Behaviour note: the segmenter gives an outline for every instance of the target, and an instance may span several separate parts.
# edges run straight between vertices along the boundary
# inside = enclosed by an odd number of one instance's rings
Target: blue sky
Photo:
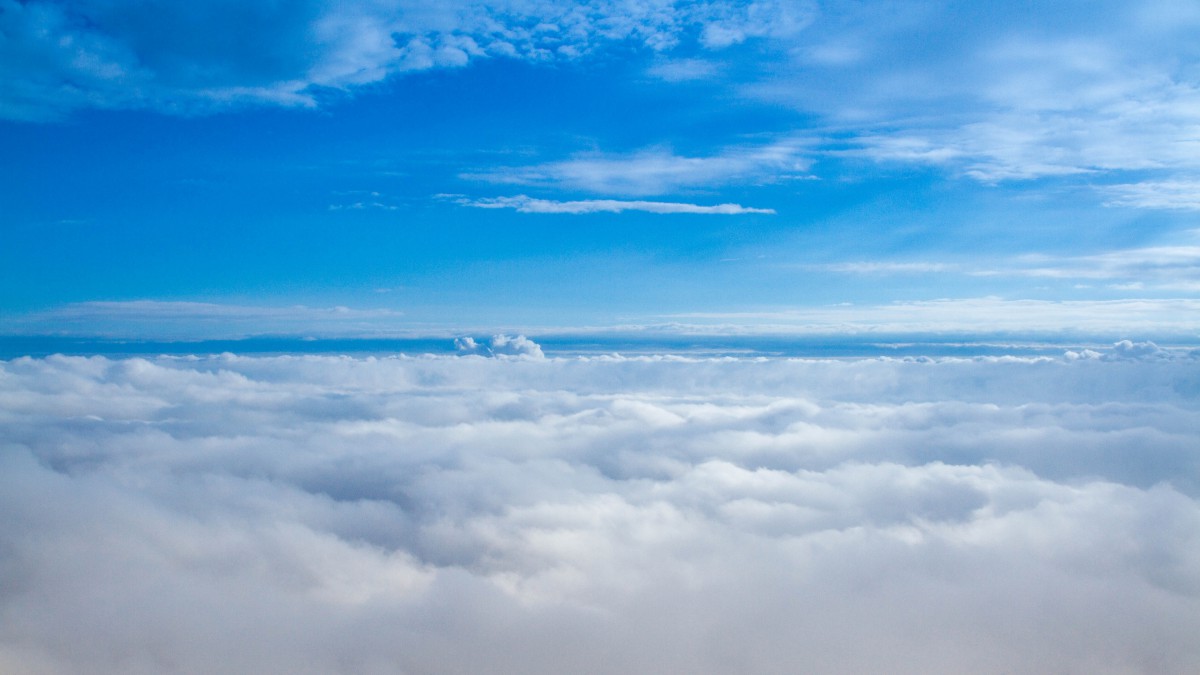
[[[1185,3],[771,2],[338,2],[18,2],[0,0],[0,332],[225,337],[262,333],[365,335],[446,330],[618,330],[809,332],[864,330],[1042,334],[1065,330],[1111,337],[1196,339],[1200,326],[1200,10]]]
[[[0,589],[0,672],[37,673],[777,673],[800,669],[821,673],[1200,672],[1200,36],[1200,3],[1183,0],[803,2],[476,0],[0,0]]]

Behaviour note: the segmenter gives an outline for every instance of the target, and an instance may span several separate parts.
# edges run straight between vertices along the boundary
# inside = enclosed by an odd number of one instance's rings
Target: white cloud
[[[332,204],[327,208],[331,211],[353,210],[351,211],[374,210],[392,211],[399,210],[398,206],[375,201],[369,202],[361,202],[356,202],[341,204]]]
[[[3,0],[0,4],[0,29],[7,37],[0,48],[0,116],[19,119],[51,119],[81,107],[127,108],[149,107],[170,112],[193,112],[218,109],[238,104],[317,105],[320,88],[349,90],[406,71],[463,66],[476,58],[505,57],[537,61],[578,58],[612,43],[635,43],[657,52],[675,46],[685,34],[703,29],[713,48],[756,37],[784,37],[803,29],[812,12],[790,3],[751,2],[735,10],[722,3],[652,2],[605,0],[584,4],[529,0],[419,2],[407,0],[336,2],[321,0],[282,4],[268,2],[138,3],[83,0],[76,2]]]
[[[706,22],[701,33],[701,43],[709,47],[721,48],[740,43],[754,37],[793,38],[807,28],[819,13],[815,2],[798,2],[786,0],[759,0],[740,4],[726,3],[719,5],[716,15]]]
[[[1200,426],[1195,359],[704,360],[676,357],[555,359],[244,357],[157,359],[54,358],[0,362],[0,560],[6,579],[0,602],[0,671],[49,673],[276,672],[781,672],[802,665],[818,672],[1193,672],[1200,666],[1200,491],[1194,445]]]
[[[1200,169],[1200,91],[1195,76],[1194,23],[1171,9],[1102,1],[1085,6],[993,7],[967,3],[889,3],[884,5],[832,2],[822,4],[822,13],[791,46],[792,58],[762,64],[761,78],[743,85],[742,92],[754,98],[786,102],[840,131],[828,149],[833,155],[848,152],[883,162],[933,165],[986,183],[1140,171],[1158,172],[1151,183],[1171,183]],[[1140,201],[1136,193],[1127,200],[1131,206]]]
[[[892,334],[1005,334],[1079,336],[1146,335],[1195,336],[1200,330],[1200,299],[1140,299],[1056,301],[981,297],[897,302],[875,305],[839,305],[747,312],[699,312],[670,315],[666,318],[693,322],[672,327],[681,332],[736,334],[846,334],[869,333]]]
[[[544,358],[544,354],[541,348],[537,343],[523,335],[519,335],[514,337],[505,335],[494,335],[486,344],[478,342],[472,337],[468,336],[460,337],[455,339],[455,347],[458,353],[485,356],[518,356],[534,358]]]
[[[650,76],[669,82],[682,82],[707,79],[717,74],[720,70],[718,65],[714,62],[700,59],[672,59],[670,60],[662,60],[652,65],[647,71]]]
[[[1062,338],[1069,340],[1111,339],[1130,336],[1153,338],[1190,339],[1200,332],[1200,301],[1193,298],[1137,298],[1060,301],[977,297],[869,304],[816,305],[733,312],[690,312],[641,317],[638,322],[601,326],[510,326],[502,329],[511,333],[540,331],[567,334],[597,333],[604,336],[631,330],[645,334],[737,335],[742,336],[889,334],[894,336],[938,334],[980,336],[1022,336],[1034,339]],[[77,303],[49,310],[6,318],[0,327],[8,335],[50,335],[155,340],[235,339],[256,336],[313,336],[329,338],[414,337],[444,336],[449,340],[457,331],[447,325],[413,324],[403,312],[387,309],[357,309],[345,307],[262,307],[190,302],[145,301]],[[940,273],[936,267],[873,266],[866,263],[839,271],[863,274]],[[1173,285],[1164,281],[1144,286],[1164,290],[1188,291],[1188,278]]]
[[[1148,359],[1169,358],[1169,353],[1162,349],[1152,342],[1133,342],[1129,340],[1122,340],[1114,345],[1114,357],[1125,359]]]
[[[389,309],[358,309],[341,306],[326,307],[290,306],[256,306],[184,301],[135,300],[131,301],[92,301],[72,304],[15,318],[5,322],[5,330],[18,333],[42,333],[163,339],[237,338],[255,334],[316,332],[334,335],[354,334],[394,326],[404,316],[403,312]]]
[[[497,169],[464,174],[464,178],[504,184],[573,189],[603,194],[634,195],[652,195],[670,193],[684,189],[707,188],[738,182],[774,182],[782,178],[803,176],[812,162],[806,155],[807,143],[793,138],[762,146],[740,146],[727,148],[715,155],[700,157],[681,156],[666,148],[651,148],[627,155],[583,154],[571,159],[524,167],[502,167]]]
[[[556,201],[532,198],[525,195],[468,200],[460,200],[461,204],[478,208],[499,209],[514,209],[523,213],[557,213],[564,214],[607,213],[617,213],[627,211],[638,211],[662,214],[712,214],[729,215],[752,214],[774,214],[775,210],[769,209],[747,207],[735,204],[700,205],[688,203],[629,200],[588,200]]]
[[[980,269],[969,273],[978,276],[1023,276],[1056,279],[1093,279],[1114,281],[1113,288],[1169,290],[1188,290],[1200,283],[1200,245],[1171,245],[1119,250],[1083,256],[1059,257],[1044,255],[1029,255],[1010,261],[1008,265],[990,269]]]
[[[1022,277],[1070,280],[1108,280],[1112,288],[1124,290],[1188,291],[1200,287],[1200,247],[1189,243],[1122,249],[1087,255],[1067,256],[1063,255],[1031,254],[992,261],[987,265],[964,266],[960,264],[924,261],[918,262],[862,261],[802,266],[806,268],[840,273],[865,275],[920,274],[955,274],[979,277]]]
[[[1158,63],[1139,62],[1138,53],[1120,52],[1114,47],[1060,41],[1049,45],[1013,45],[1012,52],[1021,54],[1019,62],[997,57],[997,79],[985,93],[1000,109],[986,118],[967,125],[944,142],[970,158],[964,165],[967,174],[986,181],[1083,173],[1154,169],[1172,171],[1196,169],[1200,150],[1200,89],[1180,72],[1165,69]]]
[[[861,262],[834,263],[820,266],[820,269],[835,272],[857,274],[923,274],[958,270],[958,266],[947,263],[917,262]]]
[[[942,165],[984,182],[1141,170],[1190,171],[1200,168],[1195,159],[1200,151],[1200,123],[1193,114],[1200,105],[1200,89],[1172,93],[1150,93],[1114,92],[1114,101],[1105,106],[1058,111],[1002,111],[955,128],[904,131],[887,134],[865,134],[856,139],[862,149],[855,152],[879,161],[895,161]],[[1175,180],[1148,182],[1140,191],[1133,187],[1117,192],[1116,203],[1162,208],[1161,200],[1180,188]],[[1126,98],[1144,97],[1142,101],[1131,103]]]
[[[1200,180],[1190,179],[1147,181],[1136,183],[1111,185],[1100,188],[1101,192],[1110,195],[1106,205],[1113,206],[1159,209],[1188,210],[1200,210]]]

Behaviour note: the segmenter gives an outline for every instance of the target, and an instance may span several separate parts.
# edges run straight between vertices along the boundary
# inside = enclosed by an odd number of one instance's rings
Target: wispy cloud
[[[657,195],[689,189],[717,187],[734,183],[772,182],[785,178],[805,175],[812,163],[808,155],[809,141],[788,139],[766,145],[729,147],[714,155],[694,157],[682,156],[665,147],[650,148],[629,155],[584,154],[565,160],[523,167],[503,167],[462,174],[464,178],[502,184],[580,190],[601,194],[632,195]]]
[[[405,313],[390,309],[359,309],[342,306],[325,307],[293,306],[263,306],[181,301],[136,300],[132,301],[96,301],[76,303],[12,318],[1,325],[6,332],[104,336],[127,338],[175,339],[231,338],[274,333],[299,334],[317,333],[328,335],[360,334],[396,325]]]
[[[687,203],[632,200],[628,201],[603,199],[595,200],[555,201],[531,198],[525,195],[476,199],[460,199],[459,203],[466,206],[489,209],[512,209],[524,213],[564,214],[611,213],[634,211],[662,214],[703,214],[730,215],[753,214],[775,214],[773,209],[747,207],[735,204],[702,205]]]
[[[957,274],[979,277],[1022,277],[1071,280],[1102,280],[1114,282],[1111,287],[1129,290],[1135,289],[1188,290],[1200,283],[1200,245],[1181,244],[1116,250],[1088,255],[1065,255],[1031,254],[1003,259],[973,262],[969,267],[959,263],[927,262],[857,261],[803,266],[809,268],[839,273],[867,275],[911,274]]]
[[[1027,255],[1010,261],[1007,265],[973,270],[969,273],[978,276],[1020,276],[1059,279],[1104,280],[1114,282],[1113,288],[1139,289],[1186,290],[1200,284],[1200,245],[1177,245],[1126,249],[1084,256]]]
[[[132,318],[172,317],[224,319],[245,316],[269,316],[284,317],[307,316],[325,316],[359,318],[371,316],[390,316],[400,314],[392,310],[382,309],[363,310],[340,306],[317,308],[300,305],[279,307],[236,305],[200,302],[176,301],[137,300],[133,301],[95,301],[72,304],[59,311],[64,316],[93,316],[103,314],[118,314]]]
[[[720,69],[719,65],[711,60],[694,59],[664,59],[657,62],[648,68],[647,73],[651,76],[669,82],[682,82],[706,79],[711,77],[718,73]]]
[[[759,0],[734,7],[722,2],[632,2],[600,0],[586,6],[541,0],[423,2],[419,1],[277,3],[260,0],[186,7],[166,2],[133,12],[123,3],[6,1],[0,14],[0,33],[9,36],[0,46],[0,118],[48,119],[82,107],[127,108],[151,107],[167,112],[193,112],[246,104],[317,106],[321,89],[353,89],[406,71],[460,67],[475,59],[497,57],[542,61],[578,58],[614,43],[639,44],[650,51],[663,51],[700,31],[703,45],[716,50],[752,38],[787,38],[804,29],[815,15],[810,5]],[[157,39],[163,33],[177,36],[172,40]]]
[[[1193,14],[1162,9],[1163,3],[1143,5],[1102,1],[1071,22],[1047,21],[1054,29],[1033,30],[1028,12],[1017,8],[943,7],[917,2],[879,8],[830,3],[789,60],[764,67],[762,78],[742,84],[744,95],[789,104],[842,130],[835,139],[852,153],[881,162],[930,165],[986,183],[1145,170],[1165,171],[1168,182],[1174,173],[1200,171],[1200,89],[1194,77],[1190,36],[1199,26]],[[1163,202],[1130,194],[1125,204],[1160,208]],[[848,58],[821,58],[824,44]],[[920,39],[923,49],[910,49],[914,39]],[[1171,22],[1149,17],[1171,16]]]
[[[702,312],[675,314],[662,317],[685,322],[668,329],[686,333],[769,334],[836,334],[840,333],[921,334],[984,334],[991,333],[1024,335],[1047,334],[1095,336],[1159,335],[1194,336],[1200,327],[1200,299],[1139,299],[1058,301],[981,297],[862,305],[847,304],[750,312]]]
[[[1106,205],[1124,207],[1196,211],[1200,210],[1200,179],[1190,178],[1163,180],[1111,185],[1098,188],[1102,194],[1107,195]]]
[[[366,202],[359,202],[330,204],[328,208],[331,211],[336,211],[349,210],[353,211],[372,210],[395,211],[401,208],[395,205],[376,201]]]
[[[959,269],[957,265],[946,263],[924,262],[904,262],[862,261],[856,262],[834,263],[816,266],[820,269],[833,272],[856,274],[921,274],[951,271]]]

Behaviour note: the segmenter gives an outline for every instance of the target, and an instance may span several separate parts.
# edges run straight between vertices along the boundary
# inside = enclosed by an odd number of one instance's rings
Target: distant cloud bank
[[[766,673],[802,668],[816,672],[1196,672],[1200,667],[1200,534],[1200,360],[1129,341],[1098,353],[1049,358],[802,360],[595,357],[591,358],[335,357],[24,358],[0,363],[0,671],[19,673],[641,672]],[[524,338],[461,339],[462,352],[532,353],[537,346]]]
[[[631,332],[643,335],[829,336],[834,339],[872,335],[926,339],[931,335],[984,339],[1079,341],[1109,341],[1134,336],[1194,343],[1200,332],[1200,300],[1185,298],[1057,301],[979,297],[857,305],[849,303],[733,312],[696,312],[645,316],[621,325],[582,327],[541,327],[541,333],[595,334],[599,337]],[[73,303],[41,312],[0,318],[0,335],[48,335],[134,339],[233,339],[264,335],[350,338],[365,337],[452,335],[463,331],[429,324],[415,325],[403,311],[381,308],[258,306],[212,303],[140,300]],[[1173,273],[1183,289],[1196,287],[1195,248],[1134,251],[1131,255],[1034,262],[1038,267],[1015,268],[1010,274],[1078,275],[1082,269],[1091,278],[1107,275],[1114,281],[1136,269],[1145,279],[1165,280]],[[827,266],[832,272],[864,274],[928,273],[948,271],[948,265],[920,264],[863,264]],[[500,327],[496,332],[531,332],[531,327]]]

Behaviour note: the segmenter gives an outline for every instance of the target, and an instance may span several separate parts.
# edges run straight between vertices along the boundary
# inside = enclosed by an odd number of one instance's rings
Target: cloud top
[[[469,336],[456,338],[454,342],[456,351],[461,354],[468,355],[491,356],[515,356],[535,358],[545,358],[540,345],[523,335],[519,335],[514,337],[501,334],[492,336],[489,341],[482,343]]]
[[[1199,361],[1077,358],[812,361],[665,357],[545,359],[277,357],[226,356],[119,360],[58,357],[0,362],[0,561],[7,577],[0,605],[0,668],[8,672],[430,672],[552,673],[582,663],[581,672],[781,672],[802,662],[822,672],[896,672],[898,649],[908,655],[899,672],[1134,671],[1193,672],[1200,663],[1200,508],[1194,440],[1200,432]]]

